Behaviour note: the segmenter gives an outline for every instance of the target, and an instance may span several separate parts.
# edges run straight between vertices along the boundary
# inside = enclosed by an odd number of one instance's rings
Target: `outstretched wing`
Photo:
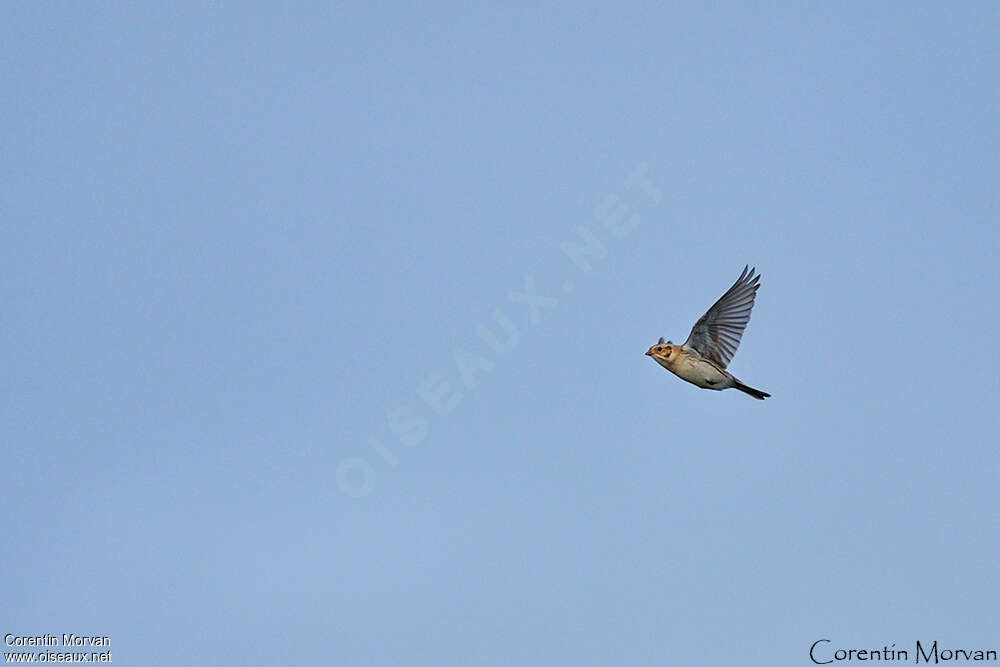
[[[744,331],[749,321],[757,290],[759,286],[760,274],[755,275],[755,270],[746,266],[739,278],[732,286],[694,325],[685,344],[694,349],[703,357],[711,360],[725,370],[737,349]]]

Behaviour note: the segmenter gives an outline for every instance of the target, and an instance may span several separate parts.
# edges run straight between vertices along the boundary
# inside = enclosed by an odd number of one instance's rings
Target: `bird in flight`
[[[760,400],[771,396],[767,393],[746,385],[726,370],[739,345],[743,333],[749,321],[761,274],[755,274],[755,270],[746,265],[740,277],[722,297],[696,322],[684,344],[680,346],[662,338],[645,353],[662,366],[684,380],[703,388],[717,390],[735,388]]]

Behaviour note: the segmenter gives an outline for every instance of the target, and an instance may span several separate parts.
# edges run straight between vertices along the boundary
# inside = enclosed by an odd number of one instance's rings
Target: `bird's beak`
[[[652,356],[650,351],[646,350],[648,351],[645,354],[645,356]]]

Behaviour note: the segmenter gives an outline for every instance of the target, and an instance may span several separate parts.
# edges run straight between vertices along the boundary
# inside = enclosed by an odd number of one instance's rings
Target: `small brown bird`
[[[658,343],[645,352],[662,366],[684,380],[703,388],[717,390],[735,388],[760,400],[771,396],[767,393],[748,386],[725,370],[736,351],[749,320],[759,283],[760,275],[746,265],[740,277],[726,293],[696,322],[684,344],[678,345],[660,338]]]

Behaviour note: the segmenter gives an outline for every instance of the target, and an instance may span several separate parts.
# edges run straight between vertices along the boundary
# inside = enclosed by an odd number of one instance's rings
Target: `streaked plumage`
[[[735,388],[759,399],[768,398],[770,394],[747,386],[726,370],[739,345],[743,333],[749,321],[760,279],[760,275],[747,266],[732,287],[696,322],[684,344],[678,345],[660,338],[658,343],[650,348],[646,354],[654,358],[658,363],[683,379],[700,387],[717,390]]]

